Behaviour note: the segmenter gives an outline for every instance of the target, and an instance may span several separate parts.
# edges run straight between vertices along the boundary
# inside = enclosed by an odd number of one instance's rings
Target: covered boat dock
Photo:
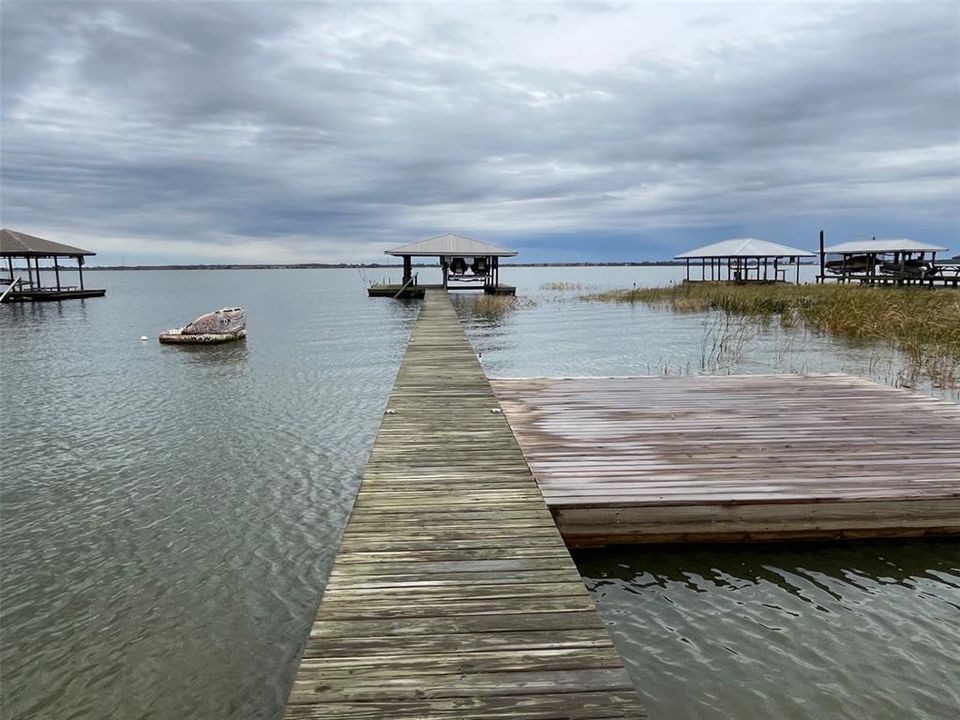
[[[795,283],[800,283],[800,257],[815,258],[815,253],[755,238],[736,238],[709,245],[677,255],[675,259],[686,260],[686,282],[772,283],[777,282],[788,282],[786,265],[793,265],[795,269]],[[698,264],[701,272],[695,272]]]
[[[85,288],[83,270],[85,257],[96,255],[91,251],[59,243],[17,231],[4,228],[0,232],[0,258],[5,258],[8,276],[0,278],[0,302],[51,301],[105,296],[106,290]],[[78,285],[67,285],[62,282],[60,258],[70,258],[77,261]],[[44,285],[41,270],[54,274],[54,285]],[[21,269],[15,268],[15,262],[22,259],[27,267]],[[53,266],[41,267],[40,260],[52,260]]]
[[[884,239],[854,240],[824,248],[823,234],[821,233],[820,268],[818,281],[832,280],[841,283],[855,282],[861,284],[872,285],[960,287],[960,263],[954,259],[938,263],[936,259],[937,253],[947,251],[945,247],[909,239]]]
[[[499,276],[499,262],[501,257],[514,257],[517,251],[475,240],[452,232],[388,250],[386,254],[403,259],[403,272],[402,281],[400,285],[385,283],[375,284],[368,288],[368,296],[403,298],[423,298],[426,289],[459,290],[481,290],[487,294],[500,295],[515,295],[517,289],[513,286],[501,284]],[[422,285],[413,270],[413,259],[415,258],[436,257],[442,272],[442,284]]]

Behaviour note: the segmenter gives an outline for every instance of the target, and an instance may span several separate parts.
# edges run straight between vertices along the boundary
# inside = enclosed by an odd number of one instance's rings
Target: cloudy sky
[[[660,259],[696,245],[746,234],[813,249],[820,227],[832,241],[872,235],[940,241],[960,253],[960,3],[689,4],[663,3],[392,3],[93,1],[2,0],[2,225],[96,250],[101,263],[377,261],[385,248],[450,230],[517,248],[526,261]]]

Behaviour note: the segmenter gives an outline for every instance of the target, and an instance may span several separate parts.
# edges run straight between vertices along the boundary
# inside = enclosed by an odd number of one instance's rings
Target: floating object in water
[[[140,341],[148,341],[148,337],[146,335],[142,335],[140,338]]]
[[[221,309],[201,316],[182,328],[167,330],[159,335],[159,343],[174,344],[209,344],[227,342],[241,339],[246,337],[246,319],[245,310],[239,307]]]

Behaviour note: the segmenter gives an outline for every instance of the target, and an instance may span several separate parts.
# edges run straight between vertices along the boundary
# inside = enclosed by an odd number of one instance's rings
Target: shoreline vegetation
[[[763,326],[775,321],[785,328],[799,326],[818,332],[855,340],[891,343],[909,359],[909,366],[903,374],[909,384],[921,377],[927,378],[935,387],[954,389],[960,386],[960,293],[944,290],[867,287],[834,284],[812,285],[738,285],[718,283],[686,283],[667,287],[626,289],[579,296],[582,300],[621,303],[639,303],[689,313],[723,310],[729,315],[752,318]]]

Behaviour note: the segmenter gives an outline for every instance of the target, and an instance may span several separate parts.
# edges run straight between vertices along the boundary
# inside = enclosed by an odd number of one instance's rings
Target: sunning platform
[[[729,542],[924,536],[960,533],[960,405],[844,375],[783,375],[493,380],[494,390],[566,543],[572,547],[614,543]]]

